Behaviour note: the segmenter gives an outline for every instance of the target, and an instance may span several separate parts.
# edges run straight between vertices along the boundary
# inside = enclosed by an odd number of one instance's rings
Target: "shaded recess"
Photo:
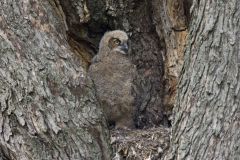
[[[191,0],[152,0],[153,15],[153,19],[156,29],[158,36],[164,38],[165,46],[165,51],[163,56],[164,60],[164,83],[163,81],[164,89],[164,96],[163,100],[165,114],[169,117],[172,113],[172,110],[174,106],[177,89],[177,86],[180,75],[181,70],[183,63],[183,59],[188,32],[188,28],[190,21],[190,14]]]
[[[137,66],[138,76],[134,81],[136,86],[133,91],[135,98],[136,113],[134,117],[136,126],[138,128],[152,127],[161,125],[170,126],[168,118],[171,113],[175,96],[177,81],[182,63],[184,45],[185,41],[187,25],[189,18],[185,18],[185,13],[183,1],[178,2],[174,0],[168,2],[166,1],[154,0],[150,2],[143,0],[114,1],[106,0],[80,0],[82,1],[72,0],[68,1],[60,0],[60,3],[65,16],[65,20],[68,28],[69,42],[73,49],[84,61],[86,70],[90,64],[91,58],[98,52],[98,43],[103,34],[108,30],[121,29],[127,32],[130,37],[132,50],[130,56],[133,63]],[[170,65],[171,60],[175,62],[178,71],[173,77],[171,74]],[[179,35],[174,31],[179,29],[180,23],[180,31],[185,31]],[[171,59],[173,52],[178,55],[175,59]],[[173,17],[178,14],[182,16],[179,20]],[[165,9],[164,8],[170,9],[170,11]]]

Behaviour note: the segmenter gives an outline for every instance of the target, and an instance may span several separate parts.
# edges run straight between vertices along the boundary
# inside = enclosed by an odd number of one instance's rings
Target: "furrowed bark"
[[[0,60],[0,105],[1,109],[0,114],[0,143],[1,147],[0,154],[2,158],[11,159],[110,159],[111,151],[108,142],[108,132],[99,106],[95,98],[91,83],[86,76],[86,72],[80,59],[72,50],[67,41],[66,24],[62,15],[59,9],[54,1],[39,1],[35,0],[21,1],[10,0],[1,2],[0,27],[0,51],[1,55]]]
[[[240,116],[239,103],[240,95],[239,90],[240,86],[239,67],[240,34],[239,29],[240,25],[239,21],[240,13],[239,9],[240,2],[236,0],[224,1],[211,1],[203,0],[201,1],[194,1],[191,9],[192,21],[190,25],[189,37],[185,53],[184,63],[178,89],[176,105],[174,109],[174,113],[172,145],[172,159],[192,159],[196,160],[201,159],[227,159],[239,159],[240,155],[240,151],[239,147],[240,143],[239,137],[240,133],[239,126],[239,114]]]

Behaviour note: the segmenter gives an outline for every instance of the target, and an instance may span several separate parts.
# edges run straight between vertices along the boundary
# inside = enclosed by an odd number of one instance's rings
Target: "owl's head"
[[[113,30],[115,31],[106,32],[103,37],[100,43],[100,48],[104,47],[104,48],[108,47],[110,51],[114,51],[119,52],[123,54],[127,54],[128,52],[128,38],[127,34],[123,31],[119,30]]]

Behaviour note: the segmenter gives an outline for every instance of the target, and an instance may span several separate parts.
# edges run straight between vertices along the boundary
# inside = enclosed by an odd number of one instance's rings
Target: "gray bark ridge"
[[[188,159],[201,160],[205,159],[220,160],[228,160],[239,159],[240,155],[240,132],[239,127],[240,103],[239,105],[240,94],[239,90],[240,86],[239,66],[240,34],[239,30],[240,26],[240,3],[238,0],[222,1],[211,1],[204,0],[200,1],[194,1],[191,8],[192,12],[192,21],[190,27],[190,33],[185,54],[184,64],[178,90],[176,105],[174,109],[174,114],[172,142],[172,159]]]
[[[35,0],[23,1],[10,0],[2,2],[0,8],[1,12],[0,21],[0,96],[0,136],[1,156],[10,159],[60,159],[64,160],[71,159],[110,159],[111,154],[107,138],[108,134],[105,122],[92,90],[92,86],[85,73],[77,56],[73,54],[66,40],[66,29],[63,21],[53,7],[48,1],[39,1]]]

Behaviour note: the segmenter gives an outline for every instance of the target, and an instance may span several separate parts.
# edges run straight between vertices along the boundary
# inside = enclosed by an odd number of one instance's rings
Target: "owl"
[[[103,109],[103,111],[107,120],[110,124],[115,124],[115,128],[134,128],[133,116],[134,112],[134,98],[132,94],[134,76],[136,75],[136,67],[131,61],[128,56],[128,36],[124,31],[116,30],[105,33],[100,42],[99,47],[99,51],[95,57],[94,57],[89,69],[89,74],[94,84],[96,90],[96,94],[99,101]]]

